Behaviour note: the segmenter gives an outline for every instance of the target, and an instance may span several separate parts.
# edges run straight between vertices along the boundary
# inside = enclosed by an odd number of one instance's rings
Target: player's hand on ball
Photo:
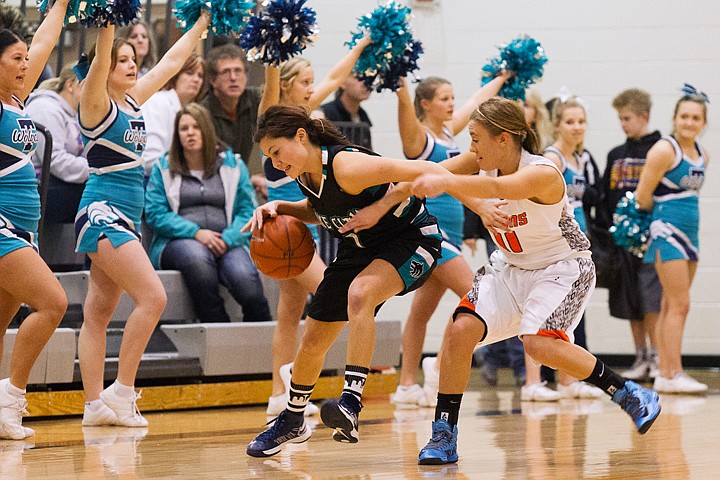
[[[277,201],[270,201],[256,208],[250,220],[245,224],[241,230],[243,232],[251,231],[253,233],[257,231],[262,230],[264,221],[267,218],[274,218],[278,215],[277,210]]]
[[[423,197],[436,197],[444,192],[444,185],[445,175],[431,174],[424,174],[414,180],[411,189],[413,195]]]

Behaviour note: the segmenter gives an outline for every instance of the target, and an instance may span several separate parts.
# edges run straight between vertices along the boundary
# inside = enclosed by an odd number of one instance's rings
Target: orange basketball
[[[310,231],[306,225],[295,217],[284,215],[278,215],[275,219],[269,218],[264,221],[262,231],[254,232],[250,242],[250,251],[252,259],[258,270],[269,277],[277,279],[290,279],[302,273],[310,264],[314,255],[315,247],[314,241]]]

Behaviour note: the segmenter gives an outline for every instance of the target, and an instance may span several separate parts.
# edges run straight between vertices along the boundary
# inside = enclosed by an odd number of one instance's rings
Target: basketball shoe
[[[640,434],[646,433],[660,413],[661,409],[658,395],[654,390],[646,389],[632,381],[627,380],[623,388],[616,391],[613,395],[612,400],[623,408],[632,418]]]
[[[358,414],[354,412],[352,408],[345,403],[343,397],[339,400],[335,399],[328,400],[322,404],[320,413],[322,421],[326,426],[335,430],[332,438],[336,441],[340,442],[357,443],[359,439],[358,424]],[[359,407],[362,408],[362,403]]]
[[[246,450],[247,454],[254,457],[268,457],[276,454],[280,451],[283,444],[287,442],[294,443],[302,443],[306,441],[310,438],[312,432],[307,426],[303,416],[293,414],[287,410],[283,410],[280,415],[268,423],[269,427],[253,439],[248,446]]]
[[[457,438],[458,432],[457,425],[451,428],[448,422],[442,418],[432,422],[432,436],[430,440],[423,449],[419,452],[418,463],[421,465],[435,465],[453,463],[458,462],[457,443]]]

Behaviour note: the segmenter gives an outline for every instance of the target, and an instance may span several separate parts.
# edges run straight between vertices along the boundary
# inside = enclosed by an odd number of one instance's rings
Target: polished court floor
[[[331,431],[312,419],[313,435],[305,444],[291,445],[274,458],[258,459],[246,456],[245,447],[267,422],[263,406],[148,414],[149,429],[101,427],[82,428],[79,418],[25,422],[38,433],[25,442],[0,441],[0,479],[81,479],[331,479],[573,479],[590,478],[707,479],[720,478],[720,372],[704,372],[700,378],[710,384],[712,390],[705,396],[661,396],[663,412],[646,436],[638,435],[627,415],[608,399],[589,401],[568,400],[544,404],[519,401],[519,390],[508,383],[499,387],[481,387],[465,394],[460,422],[459,463],[448,466],[417,466],[417,453],[429,437],[433,409],[397,410],[386,394],[366,399],[361,418],[359,444],[338,444],[331,439]]]

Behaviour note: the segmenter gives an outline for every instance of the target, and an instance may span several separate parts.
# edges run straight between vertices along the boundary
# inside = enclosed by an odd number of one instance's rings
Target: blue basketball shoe
[[[418,463],[421,465],[435,465],[453,463],[458,462],[457,443],[457,438],[458,432],[457,425],[451,428],[448,422],[443,419],[438,419],[432,423],[432,437],[425,447],[419,452]]]
[[[255,438],[248,446],[246,450],[247,454],[254,457],[268,457],[276,454],[281,450],[281,446],[286,442],[295,443],[302,443],[306,441],[310,438],[312,432],[307,426],[303,416],[293,415],[288,410],[284,410],[281,414],[269,423],[270,427]]]
[[[647,389],[642,387],[636,383],[628,380],[622,389],[616,391],[613,395],[612,400],[623,408],[632,418],[640,434],[646,433],[660,413],[661,409],[658,400],[658,394],[653,390]]]
[[[344,404],[342,398],[340,400],[334,399],[328,400],[322,404],[320,413],[322,421],[326,426],[335,430],[332,437],[335,441],[351,443],[357,443],[359,439],[358,424],[358,414],[353,411],[350,407]]]

